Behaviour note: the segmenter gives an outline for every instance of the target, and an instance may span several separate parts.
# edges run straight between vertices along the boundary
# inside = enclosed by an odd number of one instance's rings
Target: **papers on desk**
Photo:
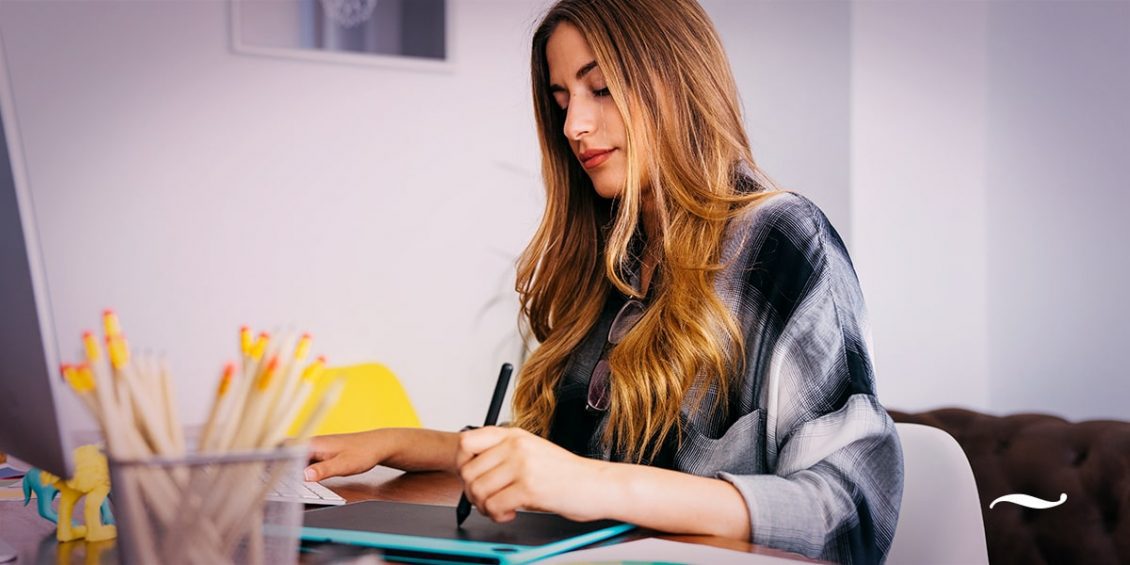
[[[10,461],[5,463],[0,463],[0,501],[7,500],[16,500],[23,501],[22,478],[25,472],[24,468],[15,466]]]
[[[0,480],[9,480],[22,479],[25,473],[23,470],[13,468],[5,464],[0,464]]]
[[[0,479],[0,501],[16,501],[23,502],[24,498],[21,481],[20,479],[10,480]],[[30,498],[35,499],[35,493],[33,491]]]
[[[539,563],[544,565],[624,563],[682,564],[693,565],[795,565],[796,561],[764,555],[741,552],[703,545],[678,542],[654,538],[647,538],[619,544],[571,552],[559,555]]]

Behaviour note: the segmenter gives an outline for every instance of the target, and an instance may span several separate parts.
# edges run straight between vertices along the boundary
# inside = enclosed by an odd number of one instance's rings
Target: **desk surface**
[[[0,501],[0,538],[17,549],[21,554],[15,565],[25,565],[43,563],[61,564],[68,563],[117,563],[114,541],[89,544],[81,541],[58,544],[54,539],[54,526],[37,515],[33,504],[25,508],[20,501]],[[350,502],[369,500],[385,500],[454,506],[459,498],[460,484],[456,475],[448,473],[406,473],[383,467],[377,467],[369,472],[351,477],[330,479],[323,483]],[[675,541],[708,545],[739,551],[802,561],[811,561],[801,556],[740,541],[710,536],[667,535],[648,531],[638,531],[631,534],[632,538],[655,536]]]

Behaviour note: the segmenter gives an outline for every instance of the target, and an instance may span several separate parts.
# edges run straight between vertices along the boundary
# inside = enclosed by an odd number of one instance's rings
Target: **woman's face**
[[[627,168],[626,153],[626,132],[623,121],[611,98],[603,75],[588,44],[578,29],[566,21],[558,24],[547,42],[546,51],[550,83],[549,89],[555,101],[566,113],[564,133],[575,156],[588,174],[597,193],[604,198],[615,198],[625,188]]]

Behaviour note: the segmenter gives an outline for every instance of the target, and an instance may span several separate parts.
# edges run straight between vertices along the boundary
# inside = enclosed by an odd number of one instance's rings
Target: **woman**
[[[517,286],[526,323],[540,344],[521,369],[514,397],[512,425],[457,433],[390,429],[315,439],[308,481],[364,471],[378,464],[409,470],[456,469],[475,508],[496,521],[510,521],[518,509],[546,510],[578,520],[613,518],[664,531],[729,536],[835,561],[881,562],[894,532],[902,485],[901,454],[892,422],[875,397],[865,313],[858,282],[843,242],[816,206],[798,195],[773,190],[754,162],[742,124],[736,90],[722,46],[705,12],[692,0],[563,0],[550,9],[534,35],[532,54],[533,95],[548,199],[542,224],[519,262]]]

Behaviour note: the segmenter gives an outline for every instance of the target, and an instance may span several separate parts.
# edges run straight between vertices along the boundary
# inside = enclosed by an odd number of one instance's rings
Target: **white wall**
[[[512,264],[536,224],[542,203],[527,81],[529,35],[544,2],[456,0],[450,4],[452,71],[444,73],[245,56],[231,52],[226,2],[0,2],[0,24],[63,351],[77,354],[80,330],[95,326],[101,307],[116,306],[136,346],[167,350],[180,379],[182,413],[200,420],[220,363],[235,354],[237,326],[307,328],[333,364],[380,360],[400,375],[427,425],[452,428],[480,418],[499,362],[517,359]],[[889,406],[913,410],[953,404],[991,411],[1039,410],[1079,417],[1122,414],[1126,391],[1112,352],[1130,339],[1119,283],[1126,276],[1126,193],[1115,168],[1127,155],[1126,3],[802,2],[703,0],[723,36],[740,87],[756,157],[780,183],[816,199],[848,242],[871,310],[880,396]]]
[[[886,405],[909,411],[956,404],[984,410],[988,407],[988,366],[986,265],[985,158],[986,4],[981,2],[924,1],[920,2],[856,2],[852,12],[851,171],[852,253],[871,314],[880,397]]]
[[[700,0],[710,15],[723,40],[743,102],[747,127],[756,160],[782,188],[798,191],[810,198],[825,212],[846,242],[851,240],[853,226],[849,207],[850,183],[850,101],[851,4],[837,0],[771,1]]]
[[[77,354],[81,329],[94,327],[103,306],[117,307],[135,347],[167,350],[179,379],[184,413],[199,421],[223,361],[236,355],[236,330],[241,324],[309,330],[333,364],[380,360],[399,374],[427,424],[452,428],[481,417],[500,361],[516,358],[515,303],[510,299],[488,309],[492,297],[513,295],[513,261],[536,224],[541,200],[527,82],[527,37],[536,7],[520,2],[456,5],[452,11],[454,71],[438,74],[235,55],[229,48],[228,5],[223,2],[100,2],[0,2],[0,27],[8,59],[62,351]]]
[[[500,361],[517,359],[512,264],[537,223],[542,200],[528,89],[528,42],[543,2],[489,1],[451,2],[452,72],[438,73],[238,55],[230,49],[228,4],[224,2],[0,2],[0,31],[9,65],[62,350],[77,357],[80,331],[96,326],[101,308],[115,306],[135,347],[166,350],[177,376],[185,419],[201,420],[221,363],[236,354],[236,329],[242,324],[310,330],[318,349],[337,365],[378,359],[398,373],[427,425],[450,428],[480,419]],[[755,142],[766,150],[762,163],[785,185],[809,194],[847,231],[847,117],[834,108],[847,90],[846,58],[841,54],[847,32],[813,6],[716,2],[709,6],[722,27],[742,84]],[[808,47],[796,50],[778,48],[793,27]],[[847,18],[844,8],[823,2],[837,18]],[[753,84],[761,74],[774,77],[772,83]]]
[[[1129,192],[1121,165],[1130,154],[1130,2],[920,2],[857,2],[853,5],[852,112],[852,203],[853,251],[873,316],[881,397],[888,406],[914,410],[954,404],[999,413],[1040,410],[1076,419],[1130,417],[1130,384],[1119,353],[1130,340],[1130,304],[1122,290],[1130,272]]]
[[[1009,412],[1038,408],[1076,418],[1130,418],[1130,378],[1125,359],[1130,340],[1130,300],[1125,292],[1130,275],[1130,184],[1125,169],[1130,151],[1130,2],[1079,2],[1007,2],[990,4],[988,54],[992,81],[989,88],[988,235],[991,365],[991,400],[994,410]]]

